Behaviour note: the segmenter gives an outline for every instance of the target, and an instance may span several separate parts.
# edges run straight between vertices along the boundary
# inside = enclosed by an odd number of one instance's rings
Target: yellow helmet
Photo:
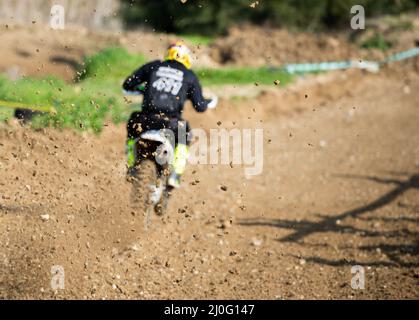
[[[192,60],[192,54],[188,47],[185,45],[183,41],[177,41],[169,46],[165,59],[166,60],[175,60],[183,64],[186,68],[190,69],[191,68]]]

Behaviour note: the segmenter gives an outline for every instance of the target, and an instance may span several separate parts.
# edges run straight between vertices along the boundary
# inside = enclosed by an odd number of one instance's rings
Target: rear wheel
[[[145,227],[147,228],[151,221],[151,216],[153,212],[153,204],[151,200],[151,195],[156,184],[157,177],[156,166],[154,162],[150,160],[141,160],[136,167],[136,176],[132,180],[133,184],[132,193],[132,200],[134,205],[136,209],[145,213]]]
[[[166,186],[166,187],[163,191],[159,201],[155,206],[154,208],[157,215],[161,216],[165,214],[167,209],[170,195],[170,191],[169,186]]]

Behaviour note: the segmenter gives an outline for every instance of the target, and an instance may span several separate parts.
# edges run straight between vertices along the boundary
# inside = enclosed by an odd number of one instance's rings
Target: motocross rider
[[[129,175],[135,168],[136,155],[134,149],[136,142],[142,131],[168,129],[172,130],[176,138],[174,154],[168,184],[173,188],[180,188],[180,176],[184,173],[188,156],[188,140],[179,142],[178,133],[181,127],[187,134],[190,130],[188,122],[182,119],[183,106],[187,99],[191,100],[194,108],[197,112],[203,112],[210,108],[215,108],[218,98],[208,99],[204,98],[198,78],[191,69],[192,59],[191,51],[181,40],[169,46],[164,61],[153,61],[142,66],[126,79],[122,88],[127,92],[135,92],[140,85],[144,85],[143,93],[144,97],[141,111],[132,113],[127,124],[127,134],[126,149]]]

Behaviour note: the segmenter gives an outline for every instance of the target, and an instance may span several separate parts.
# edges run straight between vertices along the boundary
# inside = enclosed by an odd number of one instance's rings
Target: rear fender
[[[172,163],[174,155],[174,138],[173,134],[171,134],[164,130],[150,130],[141,134],[141,139],[150,141],[159,142],[160,144],[155,151],[155,162],[162,166]]]

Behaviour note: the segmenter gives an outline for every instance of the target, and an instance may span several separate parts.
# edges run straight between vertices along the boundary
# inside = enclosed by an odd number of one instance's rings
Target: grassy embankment
[[[64,128],[73,128],[79,130],[90,130],[100,132],[106,119],[118,123],[127,119],[131,110],[123,98],[121,90],[121,84],[123,79],[147,60],[142,56],[130,54],[122,48],[110,48],[86,58],[77,80],[71,85],[55,78],[48,77],[41,79],[24,78],[14,82],[0,76],[0,102],[0,119],[4,120],[11,117],[13,113],[12,105],[18,103],[29,105],[34,108],[54,107],[55,111],[42,116],[36,117],[32,123],[35,128],[49,127]],[[280,80],[283,86],[291,81],[291,77],[282,71],[271,71],[264,68],[224,68],[222,69],[207,69],[195,70],[203,85],[244,84],[254,83],[265,84],[272,84],[276,80]]]

